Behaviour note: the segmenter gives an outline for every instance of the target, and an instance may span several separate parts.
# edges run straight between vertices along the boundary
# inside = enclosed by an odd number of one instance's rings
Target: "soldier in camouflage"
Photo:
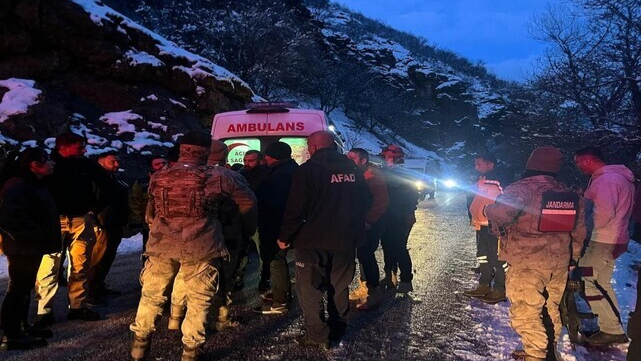
[[[486,206],[485,212],[490,222],[492,231],[497,234],[501,233],[499,259],[507,262],[509,266],[506,275],[506,291],[510,304],[510,324],[521,337],[524,350],[515,352],[523,360],[536,361],[555,358],[556,342],[560,336],[562,325],[560,317],[559,306],[566,283],[570,264],[576,264],[586,235],[583,201],[563,184],[554,179],[563,161],[563,154],[557,149],[550,146],[534,149],[527,162],[524,177],[506,188],[495,204]],[[552,191],[576,196],[576,213],[569,227],[570,231],[541,231],[542,207],[544,193]],[[549,341],[541,314],[545,306],[554,327],[554,339]]]
[[[141,298],[135,320],[130,327],[134,335],[131,355],[134,360],[145,360],[157,319],[162,315],[163,307],[167,299],[166,292],[180,270],[185,284],[187,299],[187,313],[182,325],[183,361],[197,360],[202,352],[208,313],[219,283],[219,270],[222,258],[228,256],[218,218],[217,196],[226,192],[239,206],[241,212],[246,212],[255,205],[255,197],[248,187],[222,171],[220,167],[206,166],[211,140],[209,133],[194,131],[183,136],[180,145],[180,157],[177,163],[153,174],[149,187],[149,201],[153,208],[153,218],[150,228],[150,235],[145,254],[149,258],[140,275],[142,287]]]

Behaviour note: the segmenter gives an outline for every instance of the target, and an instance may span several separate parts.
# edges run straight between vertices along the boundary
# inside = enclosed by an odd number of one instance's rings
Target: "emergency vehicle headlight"
[[[425,183],[421,181],[417,181],[416,180],[415,185],[418,189],[421,189],[425,187]]]
[[[442,183],[448,188],[453,188],[457,186],[457,182],[455,180],[451,179],[447,179]]]

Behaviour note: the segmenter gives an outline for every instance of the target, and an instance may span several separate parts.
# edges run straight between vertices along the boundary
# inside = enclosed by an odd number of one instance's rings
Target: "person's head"
[[[493,170],[496,164],[496,159],[493,155],[489,154],[482,154],[475,157],[475,170],[480,173],[483,174],[487,173]]]
[[[335,147],[334,138],[332,133],[328,131],[316,131],[309,136],[307,141],[308,143],[308,151],[311,157],[317,151],[321,149],[329,148],[334,149]]]
[[[556,176],[560,170],[563,162],[563,153],[557,148],[548,146],[546,147],[540,147],[533,150],[527,161],[525,166],[526,174],[533,175],[547,175]]]
[[[591,175],[597,170],[606,165],[605,159],[600,149],[593,147],[588,147],[577,150],[574,154],[574,161],[577,167],[582,173],[587,175]]]
[[[18,172],[20,176],[26,176],[30,174],[34,175],[36,178],[40,179],[52,173],[54,169],[54,162],[50,160],[49,154],[41,148],[27,148],[20,153],[17,159]]]
[[[292,151],[291,147],[287,144],[283,142],[277,142],[269,144],[265,150],[265,158],[267,165],[271,165],[279,161],[291,159],[291,155]]]
[[[119,157],[117,152],[113,151],[110,151],[99,154],[97,159],[99,164],[107,171],[111,173],[116,173],[119,169]]]
[[[182,136],[179,142],[180,146],[180,158],[187,158],[196,159],[201,162],[206,163],[210,152],[210,148],[212,141],[211,135],[209,133],[199,130],[193,130]]]
[[[362,167],[366,165],[369,161],[369,155],[367,151],[361,148],[353,148],[348,152],[347,157],[353,161],[357,166]]]
[[[223,142],[218,140],[211,140],[210,153],[208,159],[208,165],[224,165],[227,160],[228,149],[227,145]]]
[[[164,168],[168,165],[168,160],[163,157],[157,156],[156,156],[151,159],[150,164],[150,169],[149,173],[152,174]]]
[[[57,136],[55,141],[56,149],[60,156],[64,158],[79,158],[83,157],[86,152],[86,138],[80,135],[71,132],[67,132],[61,134]]]
[[[400,164],[404,164],[404,152],[399,146],[392,144],[382,149],[380,156],[384,159],[386,167],[393,167]]]
[[[244,168],[249,171],[250,171],[257,168],[262,162],[264,157],[262,153],[260,151],[256,150],[250,150],[246,152],[245,153],[243,160]]]

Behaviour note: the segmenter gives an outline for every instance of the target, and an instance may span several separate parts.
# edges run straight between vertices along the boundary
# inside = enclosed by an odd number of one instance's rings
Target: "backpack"
[[[208,166],[188,166],[181,164],[165,170],[158,171],[152,178],[152,185],[151,194],[154,198],[155,210],[155,216],[174,217],[200,217],[210,214],[215,214],[216,210],[205,197],[205,186],[209,176],[207,170]]]

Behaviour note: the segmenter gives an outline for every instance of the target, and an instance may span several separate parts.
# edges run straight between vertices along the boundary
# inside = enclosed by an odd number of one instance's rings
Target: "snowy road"
[[[509,360],[511,350],[518,346],[518,339],[507,323],[507,303],[490,306],[463,296],[461,291],[475,285],[475,277],[470,268],[474,265],[475,253],[474,233],[468,224],[463,195],[459,193],[439,193],[436,201],[421,202],[417,216],[417,222],[411,234],[410,245],[415,270],[414,287],[424,302],[418,304],[390,295],[382,308],[369,312],[352,311],[348,333],[341,344],[325,353],[300,348],[293,340],[301,328],[300,311],[295,302],[292,311],[286,316],[265,316],[252,313],[251,308],[260,304],[255,289],[257,284],[256,271],[258,262],[255,256],[249,266],[251,276],[246,283],[246,290],[236,295],[237,305],[232,307],[232,313],[243,321],[240,328],[210,336],[206,345],[206,359],[225,360]],[[53,326],[55,334],[48,348],[20,353],[11,351],[0,355],[0,360],[128,360],[130,333],[127,325],[132,321],[139,296],[138,273],[141,265],[137,254],[119,255],[108,280],[113,286],[125,293],[106,306],[95,308],[105,315],[106,319],[95,323],[62,321],[65,315],[63,297],[58,298],[56,316],[61,322]],[[181,343],[179,334],[167,331],[167,316],[163,316],[155,335],[149,360],[180,360]],[[565,360],[625,360],[624,346],[604,354],[577,357],[569,353],[563,356]],[[0,293],[6,288],[6,279],[0,282]]]

